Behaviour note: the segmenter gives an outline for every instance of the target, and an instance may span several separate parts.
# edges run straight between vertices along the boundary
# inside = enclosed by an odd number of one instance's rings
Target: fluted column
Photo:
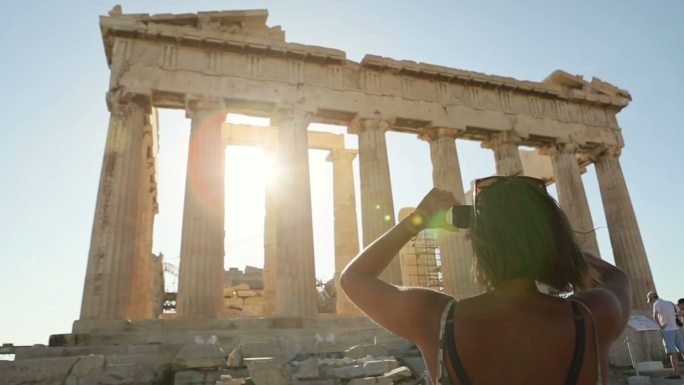
[[[352,162],[356,155],[356,151],[341,149],[332,149],[326,160],[333,162],[333,187],[334,209],[335,249],[335,269],[336,301],[337,314],[360,314],[360,310],[353,305],[339,285],[339,277],[342,270],[359,252],[358,231],[358,225],[356,215],[356,205]]]
[[[442,268],[443,284],[445,292],[459,299],[475,295],[482,291],[473,276],[473,253],[471,244],[466,235],[467,230],[460,230],[456,233],[437,229]],[[453,130],[442,128],[429,128],[424,130],[420,138],[427,140],[430,145],[430,150],[433,169],[433,183],[434,187],[452,192],[460,202],[464,203],[464,192],[462,179],[455,141],[457,133]]]
[[[155,279],[155,257],[152,253],[154,216],[158,212],[156,182],[156,156],[158,147],[157,134],[157,118],[154,108],[149,120],[150,124],[145,127],[141,155],[139,202],[139,208],[137,214],[137,220],[136,251],[132,273],[132,289],[130,295],[130,311],[129,318],[134,319],[149,319],[156,318],[157,312],[156,293],[154,285]]]
[[[181,244],[181,257],[179,271],[179,285],[177,303],[177,317],[204,317],[217,318],[222,316],[223,306],[224,264],[224,236],[225,198],[224,184],[225,170],[225,148],[222,141],[221,126],[225,119],[226,111],[219,103],[197,102],[187,111],[192,120],[189,147],[185,197]]]
[[[277,204],[274,190],[276,186],[273,179],[270,179],[265,186],[265,206],[264,229],[264,268],[263,272],[264,290],[264,315],[270,315],[274,313],[276,306],[277,261],[276,251],[277,231]],[[271,156],[274,156],[277,152],[275,145],[263,151],[269,151]]]
[[[518,147],[520,139],[514,132],[506,131],[494,135],[487,141],[482,143],[482,147],[492,149],[495,156],[497,175],[505,176],[516,175],[523,175],[523,169]]]
[[[108,105],[111,113],[95,211],[81,310],[81,319],[124,319],[129,318],[132,268],[136,251],[137,215],[140,197],[140,176],[144,129],[147,124],[150,107],[148,100],[142,96],[124,97],[110,92],[108,96]]]
[[[362,215],[362,231],[364,248],[371,243],[395,224],[395,218],[389,169],[385,136],[385,131],[389,128],[389,124],[386,120],[374,119],[360,119],[349,127],[349,132],[358,135],[360,180]],[[401,285],[401,270],[399,258],[395,258],[381,275],[382,280],[394,284]]]
[[[315,269],[308,150],[308,134],[307,130],[311,117],[311,113],[289,110],[281,110],[272,120],[272,124],[278,128],[278,173],[273,186],[277,203],[276,258],[277,277],[275,314],[279,316],[296,317],[316,316],[317,312],[317,294],[315,288]]]
[[[607,222],[610,239],[616,264],[630,277],[632,288],[632,308],[648,311],[650,306],[644,300],[647,291],[655,290],[655,286],[644,246],[619,160],[620,149],[610,149],[597,156],[595,162],[596,172]]]
[[[600,254],[589,207],[576,155],[576,143],[560,143],[546,150],[551,156],[559,203],[566,215],[574,231],[581,249],[590,252],[596,256]]]

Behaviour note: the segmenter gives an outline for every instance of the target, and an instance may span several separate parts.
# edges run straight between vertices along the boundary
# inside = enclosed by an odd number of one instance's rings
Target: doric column
[[[385,136],[385,132],[389,127],[389,121],[377,119],[361,119],[349,126],[349,132],[358,135],[360,180],[362,215],[362,230],[364,247],[371,243],[395,224],[395,218],[389,169]],[[382,280],[394,284],[401,285],[401,270],[399,258],[395,258],[381,275]]]
[[[551,156],[559,203],[561,207],[567,216],[582,250],[590,252],[596,256],[600,256],[599,250],[590,210],[582,180],[579,165],[576,156],[576,143],[560,143],[552,147],[544,150]]]
[[[520,139],[514,132],[506,131],[491,136],[491,138],[487,141],[482,143],[482,147],[492,149],[495,156],[497,175],[505,176],[516,175],[523,175],[523,169],[518,147]]]
[[[442,269],[443,283],[445,292],[457,298],[462,298],[472,296],[482,292],[479,286],[475,281],[472,268],[473,262],[473,253],[471,243],[467,238],[465,229],[455,233],[437,229],[439,242]],[[430,150],[433,169],[433,181],[434,187],[452,192],[460,202],[464,203],[464,190],[455,141],[457,133],[453,130],[441,128],[427,128],[419,137],[428,141],[430,145]]]
[[[222,316],[223,306],[224,264],[224,241],[225,193],[224,189],[225,165],[225,148],[222,141],[221,126],[225,119],[226,110],[218,103],[200,101],[191,105],[187,112],[192,121],[189,148],[181,244],[181,257],[179,269],[179,285],[177,303],[177,317],[206,317],[217,318]]]
[[[139,202],[139,208],[137,214],[137,222],[136,251],[132,273],[132,289],[130,295],[130,311],[129,318],[134,319],[149,319],[156,318],[158,305],[156,295],[155,284],[156,256],[152,255],[154,215],[158,213],[156,174],[156,157],[158,152],[157,127],[157,116],[153,108],[148,124],[145,128],[141,156]]]
[[[352,162],[357,152],[352,150],[338,149],[332,149],[326,160],[333,162],[333,186],[334,208],[335,252],[335,268],[336,302],[337,314],[360,314],[359,310],[349,300],[339,284],[339,277],[342,270],[359,252],[358,229],[356,214],[356,206]]]
[[[315,270],[313,236],[311,199],[308,154],[308,134],[307,129],[312,115],[303,111],[281,110],[272,120],[272,125],[278,127],[278,172],[275,179],[272,192],[275,196],[277,207],[276,254],[276,265],[277,273],[275,314],[279,316],[298,317],[316,316],[317,312],[317,294],[315,288]]]
[[[620,153],[620,149],[610,149],[601,153],[596,157],[595,164],[596,172],[607,222],[610,239],[616,264],[630,277],[632,285],[632,308],[648,311],[650,306],[644,300],[645,293],[656,289],[634,211],[621,167],[618,158]]]
[[[124,319],[129,318],[132,269],[136,252],[137,222],[137,213],[139,208],[143,142],[143,134],[149,122],[148,115],[150,108],[148,100],[141,96],[124,97],[110,92],[108,96],[108,104],[111,114],[96,205],[81,311],[81,319]]]
[[[265,205],[264,228],[264,268],[263,272],[264,292],[264,315],[270,315],[274,313],[276,306],[277,261],[276,251],[277,225],[277,204],[274,190],[276,186],[273,178],[267,182],[265,189]],[[263,151],[269,151],[271,156],[275,156],[277,152],[276,147],[272,146],[267,149],[265,147]]]

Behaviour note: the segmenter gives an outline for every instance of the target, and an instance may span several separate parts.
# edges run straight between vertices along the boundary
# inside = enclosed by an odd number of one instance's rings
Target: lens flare
[[[413,226],[417,227],[421,227],[423,225],[424,221],[423,217],[420,215],[413,215],[411,218],[411,222]]]

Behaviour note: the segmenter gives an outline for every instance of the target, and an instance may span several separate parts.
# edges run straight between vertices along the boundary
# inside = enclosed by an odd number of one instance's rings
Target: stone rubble
[[[31,358],[13,362],[0,362],[0,370],[5,369],[2,384],[13,385],[131,385],[153,384],[166,385],[390,385],[419,380],[421,373],[414,374],[403,362],[390,355],[374,356],[369,354],[359,357],[361,353],[373,352],[389,353],[388,347],[364,345],[348,350],[355,358],[342,351],[335,353],[302,353],[288,357],[277,343],[240,344],[228,356],[220,346],[213,344],[186,344],[180,347],[175,355],[146,354],[102,355],[93,355],[70,357]],[[271,355],[253,356],[258,353],[268,353]]]

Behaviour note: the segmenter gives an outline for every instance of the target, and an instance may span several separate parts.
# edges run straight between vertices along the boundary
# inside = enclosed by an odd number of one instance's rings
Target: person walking
[[[677,309],[674,303],[660,298],[656,292],[652,291],[647,294],[647,302],[653,306],[653,318],[658,324],[660,328],[664,345],[672,366],[672,374],[664,378],[669,379],[680,379],[678,352],[680,353],[684,352],[684,338],[680,329],[676,322],[677,316]]]

